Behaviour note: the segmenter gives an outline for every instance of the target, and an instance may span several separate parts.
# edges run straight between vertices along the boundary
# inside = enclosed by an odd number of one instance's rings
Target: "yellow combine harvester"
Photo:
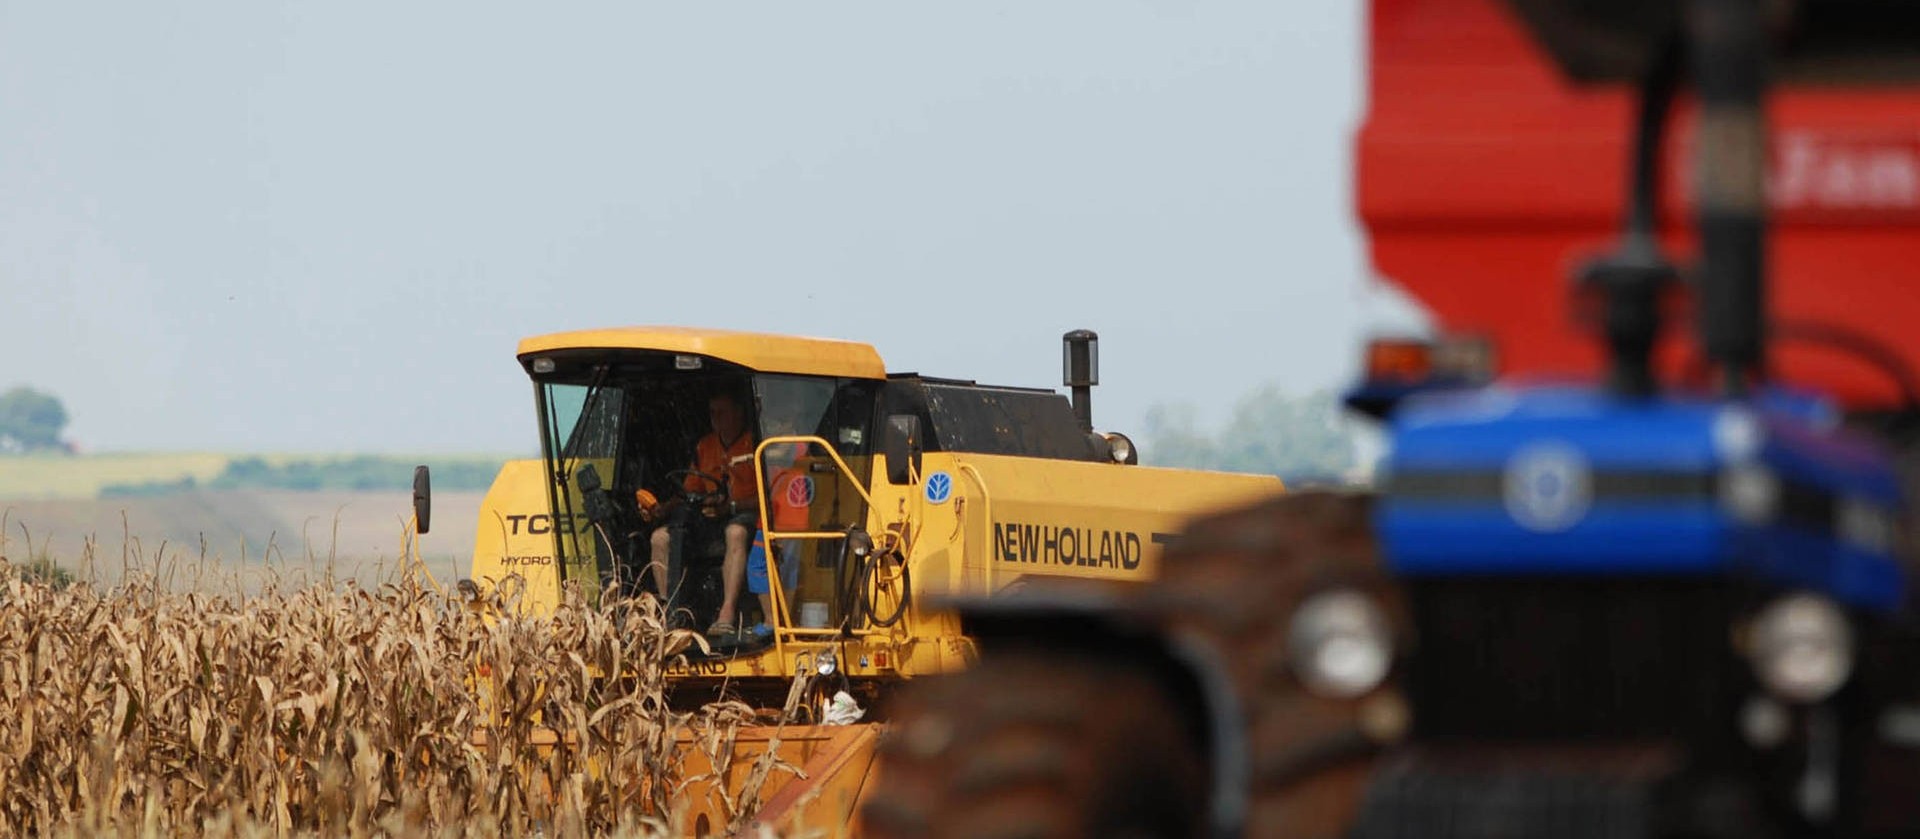
[[[955,613],[929,605],[945,595],[989,595],[1039,579],[1125,585],[1155,578],[1163,547],[1191,515],[1280,491],[1277,478],[1143,467],[1125,436],[1093,432],[1088,392],[1097,381],[1097,336],[1082,330],[1065,335],[1065,382],[1074,395],[887,371],[872,346],[845,341],[670,327],[639,327],[562,333],[526,339],[517,352],[535,385],[543,458],[507,463],[482,504],[471,579],[484,589],[516,574],[525,581],[522,609],[551,609],[568,583],[589,593],[647,591],[662,597],[681,626],[705,631],[712,650],[675,663],[676,702],[699,702],[725,694],[777,708],[800,673],[814,677],[808,723],[845,718],[849,700],[864,711],[859,726],[784,727],[778,739],[788,761],[806,769],[806,780],[763,788],[762,822],[791,823],[790,805],[811,799],[808,821],[846,826],[872,764],[873,724],[884,724],[889,688],[908,678],[963,668],[975,658],[973,645]],[[762,731],[740,746],[745,754],[771,738]]]

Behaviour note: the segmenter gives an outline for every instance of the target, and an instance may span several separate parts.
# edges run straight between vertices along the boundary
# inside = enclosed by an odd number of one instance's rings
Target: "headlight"
[[[1312,692],[1331,698],[1351,698],[1360,696],[1379,686],[1387,676],[1393,660],[1389,625],[1380,607],[1371,598],[1356,591],[1342,589],[1318,593],[1306,599],[1295,612],[1290,623],[1288,646],[1296,673]]]
[[[1829,599],[1811,594],[1793,594],[1772,602],[1755,618],[1752,628],[1752,661],[1759,681],[1777,696],[1790,702],[1811,703],[1822,701],[1838,690],[1849,677],[1854,659],[1850,624],[1842,610]]]
[[[1111,459],[1116,463],[1129,464],[1136,464],[1138,460],[1138,453],[1132,441],[1123,434],[1115,432],[1108,432],[1103,435],[1107,442]]]
[[[873,553],[874,545],[872,537],[864,531],[856,528],[849,531],[846,538],[845,547],[848,554],[857,558],[863,558]]]
[[[1751,524],[1763,524],[1773,519],[1779,508],[1781,492],[1779,481],[1772,472],[1763,466],[1749,464],[1730,467],[1722,473],[1720,488],[1720,501],[1726,512],[1737,520]]]
[[[1749,462],[1761,451],[1765,440],[1765,432],[1758,418],[1747,408],[1730,407],[1722,410],[1714,419],[1710,433],[1713,447],[1723,462],[1736,464]]]
[[[835,673],[837,669],[837,659],[834,653],[830,652],[823,652],[816,658],[816,669],[819,674],[823,676],[829,676]]]
[[[1889,512],[1864,500],[1848,498],[1841,501],[1837,507],[1836,532],[1842,541],[1869,552],[1884,553],[1890,549],[1894,528],[1893,517]]]

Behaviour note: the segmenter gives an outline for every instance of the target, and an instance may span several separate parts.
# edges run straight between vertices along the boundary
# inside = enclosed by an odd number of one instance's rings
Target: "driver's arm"
[[[700,465],[697,444],[696,451],[687,468],[690,473],[682,479],[681,486],[684,493],[670,493],[666,499],[650,508],[643,506],[641,510],[643,518],[649,522],[659,519],[664,512],[675,508],[682,503],[686,493],[693,493],[698,491]]]
[[[705,442],[705,437],[696,440],[695,445],[687,466],[688,474],[683,477],[681,483],[682,489],[687,493],[696,493],[702,490],[704,482],[699,478],[699,474],[704,471],[702,447]]]
[[[709,515],[720,515],[726,513],[729,505],[728,490],[726,483],[716,484],[703,475],[718,476],[724,481],[729,474],[730,463],[716,444],[710,451],[701,451],[707,440],[703,438],[696,448],[692,472],[683,481],[689,496],[699,495],[704,498],[703,507]]]
[[[733,458],[728,462],[726,472],[730,481],[746,477],[745,486],[753,487],[752,477],[754,473],[751,467],[753,455],[748,454]],[[733,507],[738,513],[758,512],[760,494],[755,486],[752,491],[744,492],[742,496],[733,501]],[[749,467],[743,473],[738,469],[743,463]],[[729,490],[730,496],[733,489],[730,485]]]

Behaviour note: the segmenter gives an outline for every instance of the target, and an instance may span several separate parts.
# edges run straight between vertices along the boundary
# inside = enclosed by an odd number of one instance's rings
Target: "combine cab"
[[[892,690],[912,677],[952,671],[972,663],[978,652],[956,613],[933,605],[939,597],[989,596],[1040,581],[1125,589],[1157,577],[1164,545],[1187,515],[1280,492],[1276,478],[1142,467],[1125,436],[1093,432],[1089,389],[1097,380],[1095,334],[1078,330],[1066,336],[1068,398],[1051,390],[995,386],[885,370],[873,347],[846,341],[662,327],[560,333],[522,341],[518,360],[534,382],[544,457],[506,465],[482,505],[471,583],[480,590],[512,584],[524,611],[551,610],[569,585],[597,598],[645,593],[664,601],[670,620],[705,637],[672,665],[674,704],[687,706],[728,697],[778,712],[800,676],[812,685],[783,727],[746,731],[733,767],[750,767],[756,753],[774,746],[807,777],[766,784],[762,821],[793,826],[793,818],[844,829],[864,785],[877,729],[888,717]],[[710,446],[724,454],[704,469],[695,454]],[[827,725],[856,709],[859,726]]]
[[[1060,836],[1093,835],[1742,837],[1912,835],[1920,821],[1920,640],[1912,590],[1917,338],[1920,199],[1920,15],[1908,4],[1840,0],[1571,3],[1541,0],[1376,0],[1372,10],[1373,102],[1359,141],[1359,199],[1378,269],[1432,309],[1442,333],[1431,340],[1377,342],[1350,404],[1383,420],[1391,445],[1376,495],[1300,493],[1194,521],[1159,586],[1110,598],[1035,596],[960,604],[982,647],[980,666],[907,696],[866,816],[878,835]],[[1023,822],[974,815],[1018,807]]]

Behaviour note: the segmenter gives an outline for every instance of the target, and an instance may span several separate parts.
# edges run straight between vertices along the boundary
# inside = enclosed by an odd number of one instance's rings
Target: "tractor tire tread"
[[[1051,839],[1134,830],[1133,836],[1194,835],[1203,809],[1204,765],[1187,734],[1177,706],[1153,674],[1120,663],[1089,660],[1071,653],[1009,652],[962,673],[925,680],[903,694],[894,714],[894,732],[880,746],[882,769],[862,814],[864,831],[877,837],[989,837],[993,839]],[[1124,811],[1143,807],[1144,820]]]

